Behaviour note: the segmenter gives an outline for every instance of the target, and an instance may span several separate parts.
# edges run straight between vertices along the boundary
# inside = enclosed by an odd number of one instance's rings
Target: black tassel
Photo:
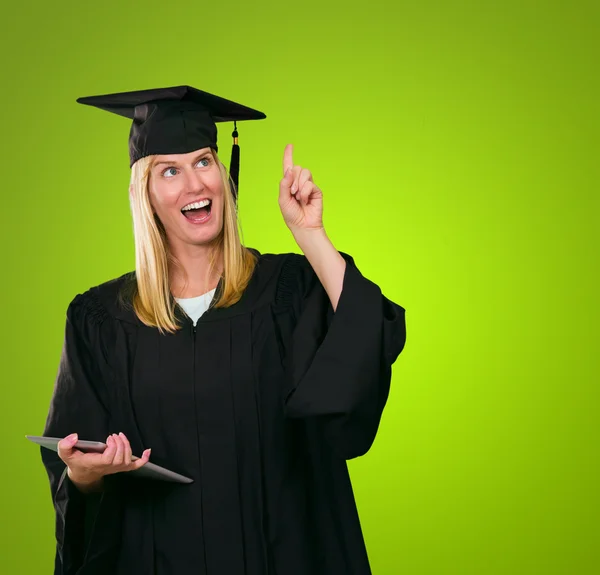
[[[240,149],[238,143],[238,138],[237,123],[234,121],[234,130],[232,134],[233,142],[230,166],[230,178],[233,186],[232,190],[235,200],[237,201],[239,185],[239,175],[240,153]]]

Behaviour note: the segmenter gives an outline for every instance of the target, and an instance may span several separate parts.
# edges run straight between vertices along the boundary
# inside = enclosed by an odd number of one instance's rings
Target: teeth
[[[212,202],[209,200],[202,200],[202,201],[189,204],[183,207],[181,211],[187,211],[193,209],[199,209],[209,205]]]

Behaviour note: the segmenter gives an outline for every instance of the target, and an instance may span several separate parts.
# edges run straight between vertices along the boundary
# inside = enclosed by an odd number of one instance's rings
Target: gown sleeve
[[[110,416],[106,391],[106,382],[108,366],[106,359],[106,318],[100,303],[95,301],[93,297],[78,295],[68,307],[64,342],[53,393],[44,431],[44,436],[62,438],[77,431],[80,439],[104,442],[109,434]],[[79,572],[84,563],[88,574],[106,572],[103,567],[110,554],[110,537],[105,537],[105,532],[116,527],[118,504],[115,476],[105,476],[104,491],[98,494],[82,494],[68,478],[66,466],[54,451],[41,448],[42,460],[49,478],[51,493],[55,511],[55,532],[56,538],[55,575],[71,575]]]
[[[347,262],[342,291],[335,314],[325,290],[305,257],[293,253],[284,265],[279,280],[278,301],[287,311],[291,341],[284,345],[289,385],[285,400],[285,414],[291,418],[317,418],[332,449],[340,458],[351,459],[365,454],[373,443],[388,396],[391,379],[391,367],[404,347],[406,337],[405,320],[405,309],[384,297],[379,287],[361,275],[350,256],[341,254]]]

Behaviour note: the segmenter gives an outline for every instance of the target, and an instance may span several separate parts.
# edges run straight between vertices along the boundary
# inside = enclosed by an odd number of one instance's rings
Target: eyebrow
[[[153,169],[158,166],[164,164],[175,166],[179,164],[175,161],[170,161],[162,160],[164,161],[155,162],[152,167]],[[208,155],[210,155],[210,150],[201,153],[197,156],[195,157],[194,162],[199,160]]]

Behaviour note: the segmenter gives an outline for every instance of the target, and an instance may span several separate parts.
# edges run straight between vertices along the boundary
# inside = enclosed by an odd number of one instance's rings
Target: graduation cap
[[[96,107],[134,120],[130,128],[129,143],[130,167],[138,160],[149,155],[188,153],[201,148],[210,147],[218,151],[216,122],[234,121],[233,142],[230,169],[230,177],[235,185],[234,192],[237,196],[239,176],[239,162],[240,152],[238,142],[237,121],[267,118],[264,113],[209,93],[185,85],[176,87],[152,89],[78,98],[76,102]]]

